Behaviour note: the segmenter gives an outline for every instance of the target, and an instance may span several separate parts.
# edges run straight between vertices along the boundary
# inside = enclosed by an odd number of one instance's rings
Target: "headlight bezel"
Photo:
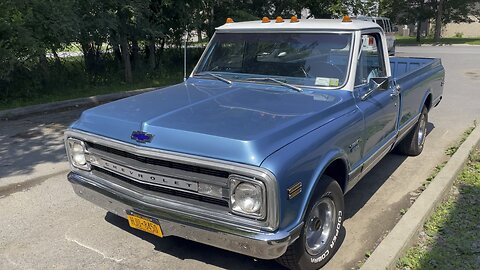
[[[81,140],[74,138],[67,138],[66,143],[67,152],[70,165],[74,168],[86,171],[90,171],[91,170],[91,166],[89,162],[88,155],[88,151],[85,142]],[[77,144],[81,146],[83,150],[83,154],[85,159],[85,164],[82,165],[75,162],[74,153],[73,149],[75,144]]]
[[[265,220],[267,216],[267,199],[268,201],[267,194],[265,184],[261,181],[254,178],[250,178],[238,175],[229,175],[229,204],[230,212],[233,214],[245,217],[252,218],[259,220]],[[251,213],[244,211],[238,210],[235,206],[234,195],[237,188],[242,183],[250,184],[260,188],[261,192],[261,204],[260,208],[257,212]]]

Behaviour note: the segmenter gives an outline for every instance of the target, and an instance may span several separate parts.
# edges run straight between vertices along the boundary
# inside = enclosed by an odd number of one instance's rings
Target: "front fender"
[[[358,139],[363,129],[363,119],[361,114],[358,110],[354,110],[309,133],[284,147],[271,155],[260,165],[274,173],[278,182],[279,191],[280,215],[280,229],[292,229],[302,222],[306,209],[321,176],[330,163],[340,158],[346,165],[345,175],[348,175],[351,162],[360,158],[359,153],[351,153],[347,151],[352,142]],[[298,182],[302,182],[302,192],[294,198],[289,199],[287,189]],[[341,186],[346,183],[340,183]]]

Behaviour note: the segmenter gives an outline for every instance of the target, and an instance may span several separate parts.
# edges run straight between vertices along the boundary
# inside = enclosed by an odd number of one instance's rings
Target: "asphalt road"
[[[78,116],[82,109],[76,109],[69,111],[45,115],[38,115],[16,121],[0,121],[0,208],[2,216],[0,220],[0,269],[198,269],[283,269],[274,262],[259,260],[173,237],[161,239],[129,228],[127,222],[75,196],[62,171],[67,169],[62,144],[63,129]],[[447,72],[444,98],[440,106],[431,112],[428,126],[429,132],[425,149],[421,156],[411,158],[390,154],[346,196],[347,218],[345,222],[346,236],[338,253],[324,269],[350,269],[358,267],[359,263],[389,231],[400,217],[401,210],[409,206],[412,191],[416,190],[430,174],[436,165],[447,159],[443,151],[460,138],[464,130],[480,117],[480,95],[477,84],[480,80],[480,47],[397,47],[398,56],[414,56],[441,57]],[[17,186],[20,180],[31,180]],[[52,173],[52,177],[36,177]]]

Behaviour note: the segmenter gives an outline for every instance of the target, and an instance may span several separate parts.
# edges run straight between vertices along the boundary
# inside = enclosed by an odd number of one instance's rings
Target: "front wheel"
[[[426,139],[427,131],[426,126],[428,122],[428,109],[424,106],[421,113],[417,123],[407,136],[400,142],[396,148],[397,152],[407,155],[412,156],[417,156],[423,151],[424,145]]]
[[[333,257],[341,243],[340,237],[344,216],[344,208],[343,191],[337,182],[330,177],[325,176],[320,179],[319,185],[312,198],[304,219],[304,227],[299,237],[277,261],[284,266],[293,270],[311,270],[318,269],[323,266]]]

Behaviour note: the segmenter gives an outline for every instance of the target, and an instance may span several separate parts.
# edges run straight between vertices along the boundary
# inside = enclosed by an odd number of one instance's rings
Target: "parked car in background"
[[[385,17],[375,17],[364,16],[360,16],[355,18],[359,20],[370,21],[376,23],[383,29],[385,33],[388,50],[389,55],[391,56],[395,55],[395,34],[398,30],[398,28],[392,24],[390,19]],[[370,46],[371,41],[366,41],[368,42],[364,44],[369,44]]]

